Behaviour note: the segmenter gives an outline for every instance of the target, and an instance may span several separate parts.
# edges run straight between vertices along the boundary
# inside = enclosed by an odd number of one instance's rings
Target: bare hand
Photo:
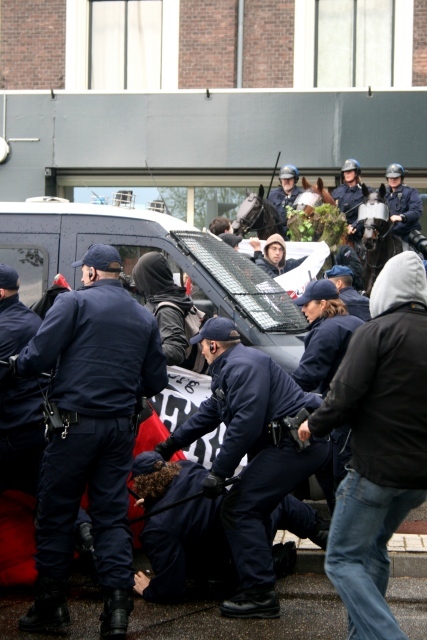
[[[255,251],[261,251],[261,244],[258,238],[251,238],[250,237],[249,242],[254,250]]]
[[[141,595],[146,587],[148,586],[150,582],[150,578],[147,577],[143,572],[139,571],[139,572],[135,574],[134,579],[135,583],[133,588],[135,592]]]
[[[311,435],[311,433],[308,426],[308,421],[304,421],[300,426],[298,430],[298,436],[300,440],[304,442],[305,441],[309,439]]]
[[[144,503],[144,498],[141,498],[137,500],[134,504],[134,506],[138,506],[143,507]]]
[[[395,222],[400,222],[402,221],[402,217],[399,215],[393,215],[390,217],[390,221],[394,223]]]
[[[353,225],[348,225],[347,230],[347,234],[350,235],[354,234],[356,231],[356,227],[353,227]]]

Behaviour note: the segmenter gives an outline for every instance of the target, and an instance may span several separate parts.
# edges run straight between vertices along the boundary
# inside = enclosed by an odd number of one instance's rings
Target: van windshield
[[[206,233],[194,231],[174,231],[170,234],[214,277],[245,315],[246,313],[262,332],[270,332],[302,333],[307,329],[307,322],[303,314],[279,284],[246,256],[232,249],[229,245]]]

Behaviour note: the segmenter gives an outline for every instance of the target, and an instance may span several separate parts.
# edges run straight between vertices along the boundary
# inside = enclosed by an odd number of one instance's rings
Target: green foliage
[[[331,248],[338,244],[341,238],[345,233],[347,225],[345,217],[335,205],[327,204],[322,205],[308,212],[302,211],[295,211],[291,207],[287,207],[288,226],[288,232],[291,240],[300,242],[311,241],[325,241]]]

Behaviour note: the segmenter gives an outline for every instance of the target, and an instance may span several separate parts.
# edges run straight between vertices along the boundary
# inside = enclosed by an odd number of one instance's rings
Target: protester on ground
[[[427,353],[423,347],[427,331],[427,282],[422,262],[414,252],[402,252],[388,261],[375,282],[370,299],[371,321],[358,329],[351,341],[341,365],[331,383],[330,390],[321,406],[298,431],[302,441],[313,434],[324,435],[343,422],[349,422],[353,430],[353,453],[348,474],[339,488],[329,537],[325,568],[347,609],[349,616],[349,638],[384,640],[409,640],[402,632],[385,599],[390,570],[387,543],[411,509],[419,506],[427,499],[427,407],[424,396],[427,385]]]

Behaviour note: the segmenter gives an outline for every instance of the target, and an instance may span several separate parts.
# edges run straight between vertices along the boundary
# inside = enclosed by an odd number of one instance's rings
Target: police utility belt
[[[59,409],[55,402],[50,402],[47,398],[43,404],[43,412],[45,428],[45,439],[48,443],[54,433],[61,431],[61,438],[66,439],[70,425],[79,423],[79,415],[75,412],[63,410]]]
[[[310,441],[301,441],[298,436],[298,428],[308,417],[309,413],[306,409],[302,409],[295,417],[287,416],[278,420],[272,421],[267,425],[267,429],[270,440],[274,447],[278,447],[283,437],[287,434],[293,441],[296,444],[298,451],[302,451],[310,445]]]

